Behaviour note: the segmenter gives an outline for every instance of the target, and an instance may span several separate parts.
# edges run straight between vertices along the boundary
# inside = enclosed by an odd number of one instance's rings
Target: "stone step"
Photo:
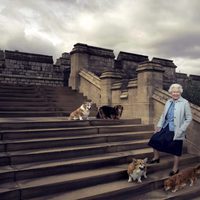
[[[64,94],[61,98],[59,95],[52,95],[38,94],[26,94],[20,93],[18,94],[12,93],[8,94],[1,94],[0,96],[0,100],[3,101],[30,101],[31,98],[37,99],[38,98],[44,101],[44,100],[55,101],[67,101],[81,101],[82,103],[87,100],[87,98],[82,96],[81,94],[65,95]]]
[[[23,96],[19,97],[11,97],[9,98],[5,96],[0,96],[0,103],[2,102],[6,102],[4,101],[12,103],[15,102],[22,102],[20,103],[27,102],[44,102],[46,101],[47,103],[47,99],[45,99],[42,97],[37,97],[27,98]],[[51,102],[56,102],[56,100],[52,99]]]
[[[28,85],[22,85],[24,86],[20,85],[13,85],[9,84],[11,85],[7,84],[1,84],[0,86],[0,90],[22,90],[20,91],[27,90],[35,90],[36,86]]]
[[[32,178],[41,177],[58,174],[75,172],[92,169],[97,169],[102,167],[119,165],[120,164],[126,164],[131,162],[133,157],[138,158],[152,157],[152,148],[144,148],[142,149],[138,149],[120,152],[109,153],[100,155],[92,155],[78,158],[55,160],[46,161],[31,163],[18,164],[10,166],[1,166],[0,169],[0,183],[2,184],[11,180],[20,180]],[[166,154],[161,152],[162,157],[165,158]],[[183,153],[186,153],[185,148]],[[188,156],[184,155],[185,159]],[[10,179],[5,179],[8,178]]]
[[[73,105],[65,106],[58,106],[54,104],[54,105],[49,102],[49,103],[50,104],[46,105],[43,106],[39,104],[37,105],[27,106],[23,105],[21,106],[17,105],[19,106],[14,106],[13,104],[8,106],[2,106],[0,103],[0,108],[1,112],[5,111],[9,112],[22,111],[20,112],[27,111],[66,111],[70,113],[72,111],[76,109],[77,109],[77,102],[74,102]]]
[[[139,139],[149,139],[153,133],[152,131],[143,132],[145,131],[141,132],[130,132],[126,133],[110,134],[101,134],[85,136],[70,137],[48,138],[31,139],[27,140],[5,140],[1,141],[4,143],[0,144],[0,150],[4,149],[5,152],[14,151],[18,151],[30,149],[37,149],[48,148],[72,146],[83,145],[87,145],[100,143],[126,141],[134,140]]]
[[[0,166],[5,166],[10,164],[10,159],[8,153],[2,151],[1,153],[0,151]]]
[[[10,179],[14,181],[15,180],[20,180],[46,176],[59,174],[77,172],[85,170],[93,169],[97,169],[102,167],[111,166],[115,166],[121,164],[127,163],[132,161],[133,155],[136,158],[143,156],[144,157],[150,157],[152,153],[152,148],[145,148],[143,149],[138,149],[120,152],[109,153],[105,154],[97,155],[91,155],[83,157],[68,159],[68,158],[56,160],[44,161],[32,163],[28,163],[18,164],[10,166],[0,166],[0,184],[2,184],[10,181]],[[5,179],[9,176],[9,180]]]
[[[8,152],[9,156],[11,165],[13,164],[28,163],[42,161],[55,160],[67,158],[74,158],[91,155],[105,154],[108,153],[131,150],[148,147],[147,142],[149,141],[144,139],[145,140],[127,141],[114,142],[106,143],[100,143],[96,144],[84,145],[73,147],[65,147],[44,149],[28,150],[18,151]]]
[[[44,86],[39,87],[41,88],[37,87],[32,87],[28,88],[20,87],[0,87],[0,94],[3,93],[25,93],[30,94],[38,92],[49,94],[56,94],[60,93],[71,94],[77,94],[77,92],[67,87],[63,87],[49,88],[49,89],[44,87]]]
[[[141,124],[128,125],[124,124],[126,125],[109,125],[101,126],[103,125],[98,126],[78,127],[73,127],[67,128],[69,127],[63,128],[50,128],[46,129],[44,128],[40,129],[14,130],[1,130],[0,132],[1,138],[2,140],[19,139],[26,139],[55,137],[78,136],[100,134],[110,133],[131,132],[148,131],[152,131],[153,129],[153,125],[139,125]]]
[[[7,130],[16,129],[14,130],[21,129],[33,129],[52,128],[62,128],[71,127],[90,126],[96,126],[115,125],[120,125],[141,124],[141,119],[133,119],[113,120],[108,119],[104,120],[99,119],[81,120],[69,120],[68,121],[66,117],[33,117],[27,118],[0,118],[0,130]]]
[[[0,96],[3,97],[11,98],[14,97],[12,98],[19,97],[17,98],[24,97],[22,98],[26,97],[28,99],[29,98],[33,98],[31,97],[36,98],[41,96],[37,93],[22,93],[24,92],[15,93],[11,92],[13,93],[0,93]]]
[[[188,185],[182,189],[174,193],[173,193],[169,191],[168,192],[164,191],[163,187],[160,188],[155,190],[156,191],[151,191],[141,195],[136,196],[137,200],[141,200],[145,199],[152,200],[158,199],[163,200],[196,200],[194,199],[199,200],[200,198],[200,180],[199,180],[191,187]],[[122,198],[126,200],[130,199],[130,197],[129,197],[125,198]]]
[[[9,84],[11,85],[7,84],[1,84],[0,87],[0,91],[25,91],[23,90],[32,91],[30,90],[34,91],[38,91],[55,92],[55,91],[62,92],[64,91],[69,92],[75,92],[76,94],[76,91],[71,89],[70,87],[62,87],[56,86],[58,87],[48,86],[44,86],[28,85],[17,85]]]
[[[0,101],[0,110],[3,110],[1,109],[5,107],[8,108],[13,108],[13,110],[16,106],[19,107],[23,107],[21,108],[31,106],[36,107],[47,106],[45,107],[52,106],[58,106],[59,108],[58,102],[55,101],[57,100],[50,101],[44,100],[46,99],[41,99],[41,101],[23,101],[25,102],[21,101]],[[63,107],[71,108],[71,110],[78,107],[77,106],[77,105],[81,105],[83,102],[80,98],[80,100],[78,99],[74,101],[69,101],[66,97],[66,103]]]
[[[160,188],[163,183],[163,181],[167,176],[169,169],[165,170],[167,168],[172,164],[172,158],[165,158],[164,161],[156,166],[152,165],[148,167],[148,179],[144,180],[143,179],[143,183],[127,183],[127,179],[128,179],[126,171],[127,169],[127,164],[101,168],[100,169],[86,170],[81,172],[71,173],[53,176],[43,177],[32,179],[17,181],[18,186],[20,187],[22,199],[29,199],[35,197],[41,196],[46,199],[52,199],[48,195],[47,197],[43,196],[49,194],[56,195],[57,192],[65,192],[64,196],[68,190],[68,199],[78,199],[82,198],[95,199],[108,199],[117,198],[119,194],[127,194],[128,191],[132,194],[136,192],[138,193],[145,190],[151,190],[153,186],[156,189]],[[196,158],[189,156],[183,156],[181,162],[181,166],[193,162],[194,163]],[[88,192],[80,192],[81,188]],[[94,187],[99,187],[99,190],[94,190]],[[161,172],[158,172],[158,169],[161,169]],[[112,187],[108,187],[108,185],[112,185]],[[59,198],[64,200],[65,198]],[[75,190],[79,189],[79,191]],[[74,196],[74,198],[71,197]]]
[[[168,163],[163,165],[159,164],[156,166],[149,166],[147,174],[149,178],[145,179],[141,179],[144,181],[141,183],[134,182],[132,183],[127,183],[127,175],[125,170],[124,173],[124,177],[120,177],[120,178],[116,180],[112,180],[110,176],[107,176],[106,181],[96,185],[86,187],[71,191],[61,190],[65,193],[55,194],[49,195],[37,198],[31,198],[31,200],[41,200],[44,198],[50,200],[65,200],[66,198],[72,200],[79,199],[86,200],[102,200],[106,199],[111,200],[115,199],[118,200],[130,200],[134,199],[141,200],[147,199],[150,200],[149,195],[148,197],[148,192],[160,190],[163,186],[163,182],[168,176],[169,170],[172,164],[172,160],[170,158],[169,162],[165,162]],[[183,168],[197,164],[196,162],[191,163],[187,164],[188,159],[184,159],[181,163],[181,168]],[[160,197],[151,200],[162,199],[162,196],[158,196]],[[124,164],[124,168],[128,166]],[[156,172],[154,168],[157,168]],[[170,161],[170,166],[168,165]],[[195,189],[193,192],[197,190]],[[50,193],[45,193],[48,194]]]
[[[19,107],[39,107],[39,106],[41,107],[42,106],[46,107],[51,106],[56,106],[56,102],[48,102],[41,99],[41,101],[29,101],[31,102],[27,101],[23,102],[19,101],[11,101],[13,102],[7,101],[0,101],[0,110],[3,110],[1,109],[6,107],[7,108],[11,107],[9,108],[14,107],[12,108]]]
[[[0,117],[43,117],[41,116],[45,117],[48,117],[53,116],[51,117],[58,116],[69,116],[70,112],[62,111],[15,111],[17,112],[11,111],[0,111]]]
[[[0,139],[0,152],[4,152],[4,149],[2,145],[4,145],[4,143],[1,139],[1,136]]]
[[[21,111],[19,112],[28,111],[55,111],[59,109],[54,106],[48,106],[50,105],[46,106],[22,106],[24,107],[20,106],[12,106],[14,105],[7,106],[5,107],[0,105],[0,108],[1,112],[5,112],[3,111],[9,112],[13,112],[17,111],[15,112]]]
[[[5,88],[0,88],[0,95],[2,96],[6,96],[8,93],[8,95],[15,94],[24,94],[33,95],[38,93],[36,89],[37,88],[31,89],[18,89],[18,90],[10,88],[11,89]]]

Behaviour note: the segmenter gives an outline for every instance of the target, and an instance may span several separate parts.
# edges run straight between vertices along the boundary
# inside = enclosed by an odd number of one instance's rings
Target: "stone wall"
[[[62,56],[56,60],[56,62],[54,68],[54,70],[56,65],[58,69],[56,70],[59,72],[63,73],[63,82],[64,86],[68,86],[68,82],[70,74],[71,68],[70,54],[65,52],[66,53],[62,53]]]
[[[120,51],[118,55],[116,60],[115,61],[115,68],[120,70],[123,74],[123,78],[129,79],[136,78],[137,76],[136,70],[139,63],[141,63],[145,61],[149,61],[148,56],[131,53],[125,52]]]
[[[187,74],[183,73],[178,73],[174,74],[176,75],[176,82],[180,84],[184,87],[187,83],[188,82],[188,78]]]
[[[62,86],[63,84],[63,73],[60,67],[61,66],[55,65],[53,64],[53,60],[52,56],[43,55],[37,54],[27,53],[16,51],[10,51],[6,50],[5,52],[1,50],[0,57],[0,83],[11,84],[22,84],[41,85]]]
[[[87,66],[85,66],[87,69],[88,70],[92,72],[98,76],[100,76],[102,73],[103,72],[108,70],[114,68],[114,55],[113,50],[102,48],[91,46],[84,44],[79,43],[75,45],[74,46],[74,47],[70,54],[71,54],[72,57],[75,53],[83,54],[85,55],[85,59],[87,59]]]
[[[180,83],[180,84],[184,86],[182,87],[186,87],[188,83],[189,82],[194,85],[200,85],[200,76],[198,75],[191,75],[187,76],[187,74],[181,73],[176,73],[175,76],[176,74],[176,79],[175,77],[176,82]]]
[[[168,89],[171,84],[175,82],[175,71],[177,67],[173,62],[174,61],[166,59],[158,58],[154,57],[151,61],[157,63],[161,65],[164,71],[163,77],[164,81],[163,86],[164,89]]]

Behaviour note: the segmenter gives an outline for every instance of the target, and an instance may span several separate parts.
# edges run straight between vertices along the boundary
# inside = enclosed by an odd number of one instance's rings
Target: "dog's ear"
[[[135,163],[136,161],[135,157],[134,159],[133,157],[132,162]]]
[[[148,160],[147,156],[144,160],[144,161],[146,164]]]

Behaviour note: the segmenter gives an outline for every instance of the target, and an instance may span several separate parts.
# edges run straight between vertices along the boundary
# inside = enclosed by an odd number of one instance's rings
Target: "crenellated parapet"
[[[167,89],[172,83],[176,82],[176,80],[175,71],[177,67],[173,62],[173,60],[164,59],[162,58],[158,58],[154,57],[152,60],[152,62],[157,63],[161,65],[164,71],[163,77],[164,76],[163,88]]]
[[[148,56],[137,54],[125,52],[120,51],[118,55],[116,60],[115,61],[115,68],[121,70],[123,72],[124,76],[124,78],[128,79],[135,78],[137,75],[136,70],[138,66],[138,64],[142,62],[149,61]]]
[[[11,84],[34,85],[40,85],[59,86],[63,85],[63,74],[60,70],[58,66],[54,66],[53,61],[53,57],[51,56],[38,54],[28,53],[16,51],[10,51],[6,50],[0,52],[0,83]]]
[[[28,53],[16,51],[11,51],[5,50],[5,60],[12,60],[21,61],[25,61],[29,63],[44,63],[53,64],[53,57],[51,56],[38,54]]]

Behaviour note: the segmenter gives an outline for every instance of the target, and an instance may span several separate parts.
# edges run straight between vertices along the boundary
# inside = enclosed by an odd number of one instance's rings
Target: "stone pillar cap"
[[[115,79],[122,79],[122,75],[118,72],[112,71],[105,71],[107,72],[103,72],[100,77],[100,79],[110,78]]]
[[[150,61],[146,61],[148,62],[143,62],[139,64],[136,70],[137,74],[138,73],[145,71],[152,71],[163,72],[165,71],[161,65],[157,63]]]

